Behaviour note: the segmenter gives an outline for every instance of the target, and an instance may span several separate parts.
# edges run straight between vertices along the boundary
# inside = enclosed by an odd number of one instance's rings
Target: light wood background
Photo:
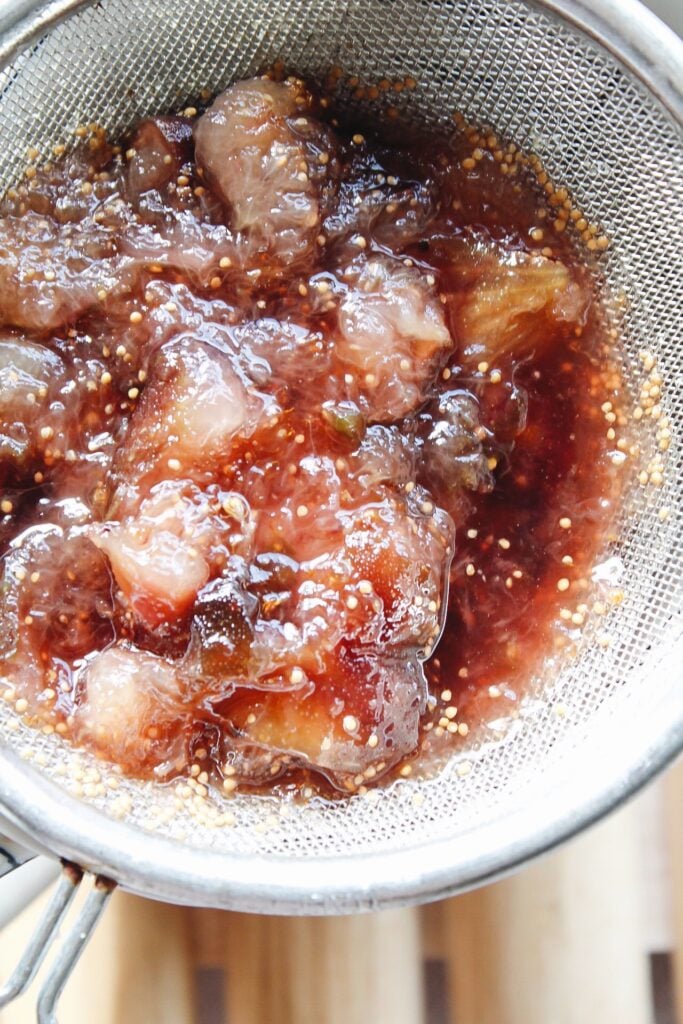
[[[566,846],[509,878],[472,893],[425,907],[334,919],[285,919],[171,907],[116,893],[60,1004],[60,1024],[463,1024],[683,1024],[683,765],[682,761],[631,804]],[[0,936],[0,972],[8,974],[40,911],[43,896],[11,923]],[[26,1024],[35,1020],[35,991],[0,1013],[0,1024]]]

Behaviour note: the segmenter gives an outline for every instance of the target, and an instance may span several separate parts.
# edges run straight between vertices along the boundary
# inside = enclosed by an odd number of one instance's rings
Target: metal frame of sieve
[[[198,59],[178,57],[178,95],[188,101],[205,85],[215,90],[283,55],[305,73],[332,57],[369,77],[372,69],[413,71],[427,86],[407,115],[445,122],[442,102],[489,121],[516,140],[537,150],[555,177],[576,190],[589,214],[606,217],[616,242],[605,271],[611,288],[633,297],[622,321],[631,352],[625,363],[628,378],[635,387],[634,353],[647,342],[663,357],[674,443],[668,457],[669,483],[660,494],[628,498],[624,521],[627,602],[615,628],[618,644],[598,656],[593,633],[581,641],[576,664],[553,666],[525,705],[512,736],[474,751],[468,763],[457,757],[434,781],[397,783],[364,804],[331,811],[317,804],[260,832],[255,826],[275,815],[268,798],[243,798],[236,827],[218,836],[190,818],[180,827],[148,821],[140,808],[158,795],[150,785],[136,787],[131,808],[120,820],[105,800],[72,795],[58,769],[54,742],[13,726],[10,711],[0,706],[0,825],[10,839],[66,862],[65,873],[18,969],[0,992],[0,1006],[10,1001],[31,982],[85,870],[97,879],[51,967],[39,996],[39,1021],[53,1021],[58,996],[112,889],[111,878],[132,892],[177,903],[271,913],[330,914],[374,909],[439,898],[490,880],[558,844],[629,797],[683,748],[683,547],[678,522],[683,512],[679,439],[683,432],[683,300],[680,252],[683,228],[683,43],[634,0],[396,0],[387,20],[384,0],[346,0],[335,6],[341,43],[315,38],[331,9],[319,0],[283,0],[264,27],[257,5],[247,0],[206,0],[194,6],[171,0],[67,0],[0,0],[0,132],[6,144],[0,158],[0,187],[6,187],[29,144],[52,141],[59,126],[74,128],[68,88],[57,112],[45,110],[61,55],[84,33],[111,29],[112,45],[152,46],[133,36],[138,15],[154,16],[159,52],[172,44],[171,10],[179,23],[204,10],[208,24],[217,12],[244,34],[239,56],[221,65],[230,48],[218,31],[195,25]],[[68,54],[74,101],[93,103],[79,112],[108,122],[105,100],[95,89],[100,54]],[[157,106],[140,69],[128,63],[124,73],[138,76],[139,97],[112,109],[110,127],[118,132],[138,116],[171,104],[168,69],[158,71],[167,87]],[[601,110],[611,104],[619,118],[606,160],[575,129],[604,134]],[[503,47],[491,55],[491,41],[507,38],[534,41],[534,55],[521,73]],[[635,160],[649,138],[654,146],[650,192]],[[661,255],[637,260],[639,231],[645,245],[663,231]],[[558,727],[551,709],[560,697],[577,720]],[[563,157],[566,147],[576,153],[576,176]],[[317,17],[315,32],[302,28],[306,12]],[[124,87],[123,73],[112,76],[111,94]],[[634,223],[619,219],[621,207],[631,205]],[[422,24],[406,44],[418,8]],[[444,69],[450,61],[459,68],[457,80]],[[629,572],[639,583],[629,601]],[[591,99],[579,110],[579,93]],[[666,501],[672,516],[659,517]]]

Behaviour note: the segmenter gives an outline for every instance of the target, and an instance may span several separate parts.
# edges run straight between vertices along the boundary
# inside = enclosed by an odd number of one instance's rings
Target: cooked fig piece
[[[133,151],[128,167],[128,188],[133,198],[150,189],[160,189],[177,176],[182,166],[192,156],[192,125],[188,118],[166,116],[150,118],[142,122],[137,129],[129,145],[129,150]]]
[[[458,339],[469,362],[475,364],[482,360],[490,361],[506,355],[523,356],[550,343],[559,335],[563,335],[584,324],[590,296],[585,287],[563,262],[540,255],[476,246],[463,261],[463,290],[456,310],[455,323]]]
[[[91,544],[81,527],[64,529],[55,525],[41,524],[30,528],[14,540],[3,561],[2,588],[2,637],[0,652],[12,661],[13,668],[20,673],[27,668],[26,659],[37,662],[41,670],[50,667],[54,658],[69,661],[86,656],[94,649],[110,643],[114,637],[111,579],[105,559]]]
[[[72,321],[97,302],[99,293],[111,293],[125,286],[128,266],[124,258],[118,254],[116,244],[109,232],[91,223],[85,232],[79,224],[59,225],[51,218],[29,211],[20,217],[7,216],[0,219],[0,319],[3,323],[42,333],[53,330]]]
[[[339,340],[335,349],[339,363],[353,378],[352,390],[356,390],[371,422],[388,422],[399,419],[416,409],[422,402],[439,366],[440,359],[452,344],[441,305],[425,277],[413,267],[407,267],[400,261],[378,255],[351,265],[343,274],[349,288],[339,306]]]
[[[202,587],[225,563],[232,549],[231,536],[233,521],[221,514],[221,505],[185,481],[167,481],[152,488],[149,497],[143,499],[134,515],[94,528],[91,534],[94,543],[107,555],[117,584],[136,619],[149,629],[181,621],[188,612]],[[239,541],[243,542],[245,534],[239,533]]]
[[[121,477],[126,481],[148,482],[149,487],[160,480],[174,477],[194,479],[199,482],[210,480],[216,461],[225,458],[233,438],[239,434],[248,435],[255,427],[264,411],[264,399],[245,385],[237,374],[227,353],[186,335],[165,344],[152,362],[147,387],[133,416],[119,466]]]
[[[419,461],[419,471],[424,482],[438,483],[440,490],[447,493],[464,489],[471,491],[489,491],[493,483],[482,439],[487,436],[487,431],[482,429],[478,402],[471,392],[458,389],[449,389],[428,405],[420,417],[419,430],[421,445]]]
[[[237,572],[229,576],[216,579],[202,590],[194,606],[193,615],[191,648],[187,660],[199,668],[202,677],[212,680],[220,680],[228,693],[237,681],[248,682],[252,646],[255,632],[255,623],[258,612],[258,599],[245,588]]]
[[[332,345],[323,332],[312,330],[296,323],[270,318],[260,318],[242,323],[235,328],[239,356],[246,371],[253,379],[264,376],[271,380],[274,388],[281,384],[291,388],[306,389],[312,378],[320,376],[330,368]]]
[[[245,699],[236,694],[226,715],[235,734],[232,762],[240,776],[249,781],[267,780],[294,765],[315,767],[340,789],[348,789],[385,774],[417,744],[420,715],[425,707],[427,692],[422,669],[416,661],[392,656],[384,649],[342,647],[327,662],[327,676],[316,680],[314,684],[292,692],[252,693]]]
[[[185,711],[181,699],[181,689],[173,664],[162,658],[124,643],[119,643],[95,654],[85,665],[78,678],[82,694],[75,715],[75,731],[82,739],[86,739],[103,757],[134,768],[144,765],[178,772],[184,765],[184,740],[179,728]]]
[[[354,154],[343,170],[337,196],[323,225],[323,231],[336,259],[353,252],[354,240],[363,237],[371,246],[383,250],[387,249],[398,255],[425,232],[438,211],[439,199],[433,183],[429,180],[415,180],[396,168],[392,172],[366,152],[354,145]]]
[[[310,251],[318,234],[335,168],[333,137],[328,128],[310,116],[312,99],[302,82],[293,79],[281,84],[263,78],[234,84],[223,93],[200,119],[195,128],[196,158],[211,184],[229,209],[233,230],[247,232],[272,254],[282,261],[296,260]]]
[[[16,471],[29,464],[40,441],[40,429],[43,424],[36,421],[46,418],[44,411],[39,412],[38,398],[63,378],[66,368],[61,358],[47,348],[18,335],[7,332],[0,335],[0,462]]]

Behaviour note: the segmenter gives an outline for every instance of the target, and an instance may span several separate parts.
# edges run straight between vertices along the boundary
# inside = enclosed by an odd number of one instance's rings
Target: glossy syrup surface
[[[5,696],[30,723],[92,750],[129,773],[163,780],[199,769],[230,793],[239,785],[351,792],[394,774],[463,742],[473,724],[513,708],[534,668],[584,620],[583,594],[619,494],[613,455],[620,380],[610,361],[614,341],[603,324],[596,268],[566,229],[572,213],[565,193],[544,189],[533,164],[491,136],[482,149],[470,133],[394,146],[340,126],[301,82],[256,80],[232,86],[202,116],[149,119],[118,150],[96,129],[76,152],[33,174],[4,198],[0,223],[0,450],[3,582],[0,622]]]

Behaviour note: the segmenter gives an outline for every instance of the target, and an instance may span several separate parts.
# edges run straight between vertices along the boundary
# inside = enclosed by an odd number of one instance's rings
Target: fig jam
[[[350,792],[410,768],[419,751],[457,744],[503,694],[512,702],[558,637],[557,622],[578,623],[586,578],[603,540],[618,487],[611,436],[604,425],[619,393],[593,264],[565,230],[572,216],[567,194],[542,188],[532,162],[493,137],[481,149],[467,132],[395,146],[339,127],[301,80],[235,83],[200,116],[149,118],[118,148],[96,129],[84,145],[7,192],[0,211],[0,436],[2,584],[0,646],[7,697],[30,724],[58,733],[132,774],[166,780],[185,773],[197,762],[222,788],[318,785],[326,792]]]

